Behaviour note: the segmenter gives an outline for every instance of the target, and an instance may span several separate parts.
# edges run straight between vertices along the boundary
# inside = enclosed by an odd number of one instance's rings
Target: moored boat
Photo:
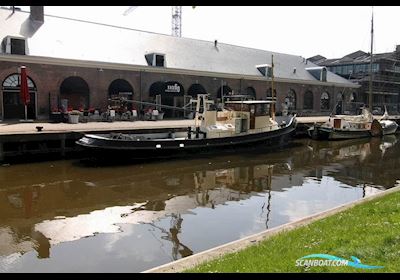
[[[348,139],[370,137],[371,135],[371,131],[374,133],[379,134],[381,129],[379,123],[373,120],[373,117],[369,110],[363,107],[361,115],[349,116],[345,115],[335,116],[330,116],[327,122],[320,124],[316,124],[308,129],[308,133],[311,138],[317,140],[333,140]]]
[[[199,94],[196,100],[192,100],[196,105],[196,114],[194,127],[188,127],[187,131],[159,133],[135,134],[118,133],[100,134],[86,134],[75,143],[102,156],[107,153],[114,155],[118,152],[137,158],[143,158],[173,156],[182,153],[202,152],[216,149],[231,148],[249,146],[256,144],[275,145],[281,146],[287,144],[295,130],[297,122],[295,116],[291,117],[286,123],[278,124],[275,120],[272,105],[275,101],[257,100],[231,101],[226,102],[222,111],[218,111],[211,100],[208,100],[208,94]]]
[[[385,111],[383,115],[379,121],[382,127],[382,133],[383,135],[387,135],[396,133],[397,129],[398,129],[398,125],[395,121],[389,120],[389,114],[388,114],[386,106],[385,107]]]

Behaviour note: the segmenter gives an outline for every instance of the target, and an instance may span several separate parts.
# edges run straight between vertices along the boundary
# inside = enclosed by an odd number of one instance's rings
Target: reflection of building
[[[384,105],[386,105],[389,113],[396,114],[400,113],[400,45],[397,45],[395,51],[386,53],[374,54],[372,67],[373,79],[372,89],[373,99],[373,107],[376,113],[384,113]],[[343,77],[361,85],[359,92],[353,92],[349,95],[350,99],[345,100],[355,105],[368,104],[370,69],[370,65],[371,55],[360,50],[340,58],[328,59],[319,55],[309,58],[309,60],[321,66],[325,66],[331,71]],[[347,109],[352,110],[357,109],[346,106],[343,106],[343,110]],[[341,102],[342,96],[338,95],[338,101]]]
[[[27,66],[32,103],[28,106],[30,118],[48,118],[50,111],[58,109],[62,105],[68,109],[92,108],[106,110],[108,97],[120,96],[125,98],[182,107],[191,97],[204,92],[210,93],[214,99],[220,99],[221,94],[245,94],[262,99],[267,99],[271,85],[271,55],[274,54],[277,110],[281,112],[281,106],[287,99],[290,111],[309,113],[316,112],[329,113],[333,107],[333,98],[339,90],[358,87],[346,80],[314,64],[299,56],[277,53],[213,42],[176,37],[101,24],[44,15],[42,6],[36,6],[31,8],[31,13],[0,8],[0,39],[2,43],[0,54],[0,81],[2,85],[0,97],[2,119],[20,118],[23,111],[17,94],[19,89],[17,68],[23,64]],[[329,108],[321,107],[321,95],[325,91],[329,96]],[[171,117],[183,117],[180,111],[167,111],[165,115]],[[79,37],[77,32],[70,31],[79,29]]]
[[[68,242],[101,233],[115,233],[121,230],[119,225],[144,223],[148,225],[154,224],[159,228],[154,230],[172,247],[172,258],[182,257],[195,251],[183,236],[185,223],[184,214],[191,215],[193,209],[203,208],[204,212],[213,213],[228,205],[244,204],[256,195],[264,198],[256,207],[262,212],[261,222],[267,227],[276,225],[274,218],[270,219],[270,212],[274,216],[286,202],[274,204],[274,197],[281,195],[285,198],[285,192],[291,188],[300,193],[305,181],[312,177],[320,179],[329,176],[349,186],[360,187],[360,183],[367,183],[366,194],[373,192],[370,186],[379,184],[382,189],[392,187],[398,178],[399,154],[400,145],[395,136],[389,137],[333,142],[312,141],[308,139],[303,140],[305,144],[295,150],[291,149],[265,155],[257,151],[240,157],[222,156],[212,160],[204,159],[158,162],[148,164],[114,168],[103,168],[100,173],[98,168],[77,168],[61,163],[54,164],[51,173],[44,174],[42,165],[32,165],[29,170],[22,166],[13,166],[0,170],[0,254],[7,255],[17,251],[23,254],[29,251],[36,250],[39,257],[45,258],[51,256],[50,247],[61,242]],[[307,212],[301,212],[295,207],[290,210],[296,213],[295,218]],[[170,221],[170,224],[158,223],[162,219]]]

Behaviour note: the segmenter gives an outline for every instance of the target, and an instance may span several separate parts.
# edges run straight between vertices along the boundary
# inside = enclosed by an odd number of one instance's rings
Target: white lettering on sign
[[[179,93],[180,91],[180,87],[179,85],[175,83],[174,85],[167,85],[167,87],[165,91],[166,92],[175,92]]]

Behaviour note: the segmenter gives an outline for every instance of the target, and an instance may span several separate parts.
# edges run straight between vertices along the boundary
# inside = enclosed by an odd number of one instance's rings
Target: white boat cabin
[[[337,129],[342,130],[370,130],[373,119],[373,117],[369,110],[364,108],[361,114],[356,116],[348,116],[344,115],[334,116],[330,117],[328,121],[322,125],[324,127]]]
[[[207,100],[206,95],[199,95],[197,100],[196,113],[196,127],[199,127],[200,131],[205,132],[208,138],[214,138],[234,136],[241,134],[259,133],[279,129],[279,124],[275,121],[271,111],[271,104],[275,103],[274,101],[258,100],[232,101],[225,102],[223,110],[219,111],[214,107],[210,106],[214,102]],[[201,104],[207,104],[207,106],[201,106]]]

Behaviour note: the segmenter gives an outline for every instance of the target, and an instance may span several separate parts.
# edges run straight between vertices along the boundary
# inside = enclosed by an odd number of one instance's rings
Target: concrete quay
[[[63,158],[68,153],[81,151],[79,147],[74,142],[87,133],[133,132],[139,133],[149,131],[182,130],[194,125],[194,119],[185,119],[183,120],[134,121],[94,122],[90,122],[74,124],[68,123],[32,122],[0,122],[0,163],[6,159],[19,156],[34,155],[58,154]],[[296,136],[305,136],[308,127],[316,123],[322,123],[327,121],[330,116],[311,116],[309,117],[297,117],[298,127],[297,125]],[[390,117],[399,123],[400,116]],[[278,122],[283,117],[277,117]],[[41,128],[40,132],[37,128]]]

